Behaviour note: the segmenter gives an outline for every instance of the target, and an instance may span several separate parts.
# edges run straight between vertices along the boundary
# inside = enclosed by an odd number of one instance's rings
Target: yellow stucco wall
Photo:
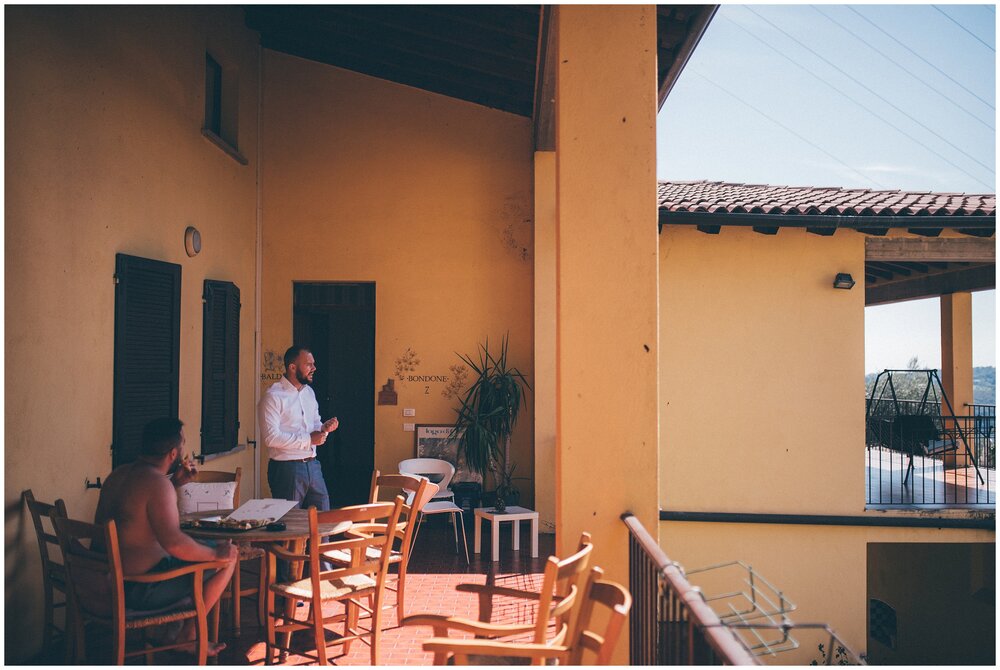
[[[783,230],[776,236],[761,235],[749,229],[723,228],[719,235],[707,235],[690,226],[664,227],[660,241],[661,446],[660,499],[663,509],[690,511],[825,514],[854,514],[864,510],[864,290],[834,290],[830,284],[839,271],[863,278],[864,235],[845,230],[827,238],[798,230]]]
[[[188,451],[200,452],[203,279],[231,280],[241,288],[240,441],[253,434],[255,186],[257,50],[255,34],[244,28],[241,11],[229,8],[10,8],[6,9],[5,347],[5,421],[6,659],[13,662],[30,657],[41,643],[41,582],[34,533],[17,500],[23,489],[31,488],[39,500],[65,499],[71,517],[91,520],[99,492],[85,489],[84,478],[106,477],[111,467],[115,253],[120,252],[181,264],[182,271],[179,417],[187,423]],[[252,164],[240,165],[203,137],[205,52],[208,48],[240,71],[240,148]],[[245,452],[213,461],[209,467],[230,470],[240,465],[251,479],[253,458]],[[183,232],[191,224],[202,232],[203,252],[193,259],[184,255]]]
[[[509,360],[533,381],[532,221],[533,217],[531,124],[528,119],[266,50],[264,65],[264,133],[262,339],[264,349],[282,353],[292,338],[292,281],[363,281],[376,283],[376,390],[395,374],[395,362],[409,348],[418,354],[420,375],[449,375],[459,352],[477,357],[477,347],[487,336],[494,348],[504,333],[510,332]],[[441,396],[444,384],[425,385],[396,379],[399,405],[376,407],[375,466],[395,473],[399,461],[413,456],[413,432],[403,432],[403,422],[451,423],[458,401]],[[510,447],[520,475],[530,479],[518,482],[523,504],[532,505],[533,437],[532,398],[529,394]],[[403,419],[401,408],[415,408],[416,417]]]
[[[733,560],[742,560],[782,591],[797,607],[789,616],[794,622],[828,622],[856,653],[864,652],[867,644],[866,614],[867,610],[867,544],[873,542],[994,542],[995,534],[989,531],[751,524],[660,522],[660,543],[667,555],[688,570]],[[822,641],[817,634],[801,633],[802,651],[781,654],[766,662],[770,664],[806,664],[819,657],[815,644]],[[720,573],[717,577],[695,574],[688,578],[693,585],[702,585],[706,596],[741,587]]]
[[[661,368],[660,500],[662,509],[674,511],[840,515],[865,515],[864,414],[864,290],[833,290],[832,279],[839,271],[863,278],[864,236],[847,230],[826,238],[790,228],[768,237],[747,229],[723,228],[719,235],[702,234],[693,227],[664,227],[660,240]],[[660,543],[669,557],[690,569],[736,559],[749,563],[799,607],[791,616],[794,621],[830,623],[858,653],[866,647],[866,550],[868,542],[993,542],[996,534],[989,531],[790,525],[660,522]],[[806,663],[817,658],[818,636],[803,634],[803,651],[773,658],[776,663]],[[737,585],[721,585],[706,575],[692,575],[691,582],[712,594]],[[868,512],[901,515],[906,512]]]

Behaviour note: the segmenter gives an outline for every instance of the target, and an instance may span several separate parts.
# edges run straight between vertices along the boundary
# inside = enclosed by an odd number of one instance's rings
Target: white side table
[[[499,531],[501,522],[512,522],[513,532],[513,550],[519,550],[520,532],[520,520],[530,520],[531,524],[532,557],[538,557],[538,532],[539,516],[537,512],[529,509],[517,506],[508,506],[505,512],[501,513],[494,512],[494,507],[481,507],[475,509],[475,525],[474,550],[476,554],[481,553],[482,527],[481,521],[488,520],[491,524],[491,539],[492,561],[499,561]]]

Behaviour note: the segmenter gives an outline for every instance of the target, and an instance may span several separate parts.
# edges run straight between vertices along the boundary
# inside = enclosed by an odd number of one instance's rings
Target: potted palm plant
[[[495,355],[490,351],[488,338],[480,347],[478,363],[467,356],[457,354],[471,370],[473,380],[460,402],[452,438],[457,439],[468,466],[484,476],[490,471],[497,485],[496,511],[504,511],[507,497],[517,493],[513,486],[513,466],[509,460],[510,438],[518,419],[521,407],[526,405],[525,392],[531,389],[521,371],[507,363],[508,336],[504,335],[499,352]]]

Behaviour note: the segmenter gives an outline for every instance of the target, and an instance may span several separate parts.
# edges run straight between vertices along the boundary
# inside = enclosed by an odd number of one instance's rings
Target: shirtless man
[[[149,422],[143,429],[141,452],[138,460],[115,469],[103,484],[95,517],[96,525],[112,519],[116,522],[124,574],[142,574],[167,570],[192,562],[227,561],[227,567],[213,573],[207,570],[203,588],[204,603],[209,610],[215,605],[229,582],[237,559],[237,548],[227,541],[214,547],[199,543],[180,530],[175,487],[190,482],[195,474],[194,467],[183,461],[181,456],[184,443],[183,422],[166,417]],[[193,575],[187,574],[168,581],[151,584],[125,583],[125,603],[128,608],[138,610],[155,610],[165,608],[193,594]],[[194,619],[187,619],[177,640],[195,640]],[[216,656],[226,644],[209,644],[209,656]]]

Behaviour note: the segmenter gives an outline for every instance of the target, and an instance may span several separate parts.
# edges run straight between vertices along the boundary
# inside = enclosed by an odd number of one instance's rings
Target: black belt
[[[275,462],[284,463],[303,463],[315,460],[315,457],[308,457],[310,458],[279,460],[275,459],[274,458]]]

